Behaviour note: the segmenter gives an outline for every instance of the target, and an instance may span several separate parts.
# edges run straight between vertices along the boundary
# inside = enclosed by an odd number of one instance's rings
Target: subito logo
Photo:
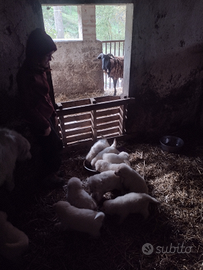
[[[151,255],[153,253],[154,249],[153,245],[149,243],[145,243],[142,247],[142,250],[143,254],[147,255]]]

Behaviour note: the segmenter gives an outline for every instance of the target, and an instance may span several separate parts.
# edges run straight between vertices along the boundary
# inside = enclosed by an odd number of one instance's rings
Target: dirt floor
[[[85,234],[72,231],[61,232],[55,225],[58,221],[57,217],[53,210],[53,204],[60,200],[65,200],[66,190],[65,186],[60,188],[39,190],[32,195],[22,196],[16,203],[17,226],[28,235],[30,242],[29,248],[25,253],[20,261],[12,264],[0,258],[0,269],[36,270],[86,270],[132,270],[199,270],[203,269],[203,166],[203,143],[186,141],[183,151],[178,154],[163,152],[158,143],[152,144],[119,141],[119,150],[126,150],[130,155],[131,167],[144,177],[149,188],[149,194],[160,201],[160,206],[150,205],[150,216],[146,221],[138,214],[131,215],[119,226],[117,216],[106,216],[99,239],[94,239]],[[72,176],[76,176],[84,182],[91,173],[84,168],[83,164],[87,151],[78,150],[71,153],[64,154],[62,167],[63,177],[68,181]]]

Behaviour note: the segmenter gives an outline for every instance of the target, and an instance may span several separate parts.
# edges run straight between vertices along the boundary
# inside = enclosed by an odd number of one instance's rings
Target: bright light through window
[[[78,13],[77,6],[44,6],[43,4],[42,8],[44,23],[46,32],[54,39],[59,39],[70,40],[79,39],[78,18]]]
[[[54,39],[71,40],[82,40],[82,36],[81,13],[79,12],[80,6],[72,6],[68,5],[64,6],[58,6],[54,5],[48,6],[42,5],[42,7],[44,22],[46,32]],[[125,32],[126,10],[126,5],[96,5],[95,11],[96,21],[96,38],[99,40],[125,40]]]

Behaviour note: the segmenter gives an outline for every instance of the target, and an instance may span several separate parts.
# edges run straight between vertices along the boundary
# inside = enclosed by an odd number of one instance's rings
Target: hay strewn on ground
[[[114,94],[114,90],[113,88],[111,89],[104,90],[104,91],[102,94],[100,91],[88,92],[79,93],[71,94],[71,95],[68,93],[59,93],[61,94],[55,93],[55,102],[57,103],[69,101],[81,99],[85,99],[87,98],[103,96],[112,95]],[[122,94],[123,90],[123,88],[117,88],[117,96],[120,96]]]
[[[196,145],[192,152],[187,151],[180,154],[169,153],[162,151],[159,145],[120,142],[120,147],[130,153],[130,161],[133,168],[143,175],[148,185],[150,194],[161,202],[160,206],[150,205],[150,216],[146,221],[139,215],[131,215],[119,226],[117,217],[106,217],[100,239],[93,239],[87,235],[75,232],[60,232],[54,225],[58,221],[51,205],[60,200],[65,200],[65,189],[59,188],[54,190],[42,191],[36,194],[33,200],[19,210],[18,227],[26,233],[30,240],[30,248],[24,255],[18,269],[23,270],[46,270],[50,269],[59,270],[95,269],[108,270],[126,270],[130,269],[149,270],[155,269],[160,270],[199,270],[203,269],[203,195],[203,145]],[[86,153],[79,151],[70,155],[64,153],[62,169],[67,180],[73,176],[79,177],[83,182],[89,174],[83,167],[83,163]],[[154,251],[149,256],[143,253],[142,248],[145,243],[151,244]],[[7,269],[12,270],[11,264]]]

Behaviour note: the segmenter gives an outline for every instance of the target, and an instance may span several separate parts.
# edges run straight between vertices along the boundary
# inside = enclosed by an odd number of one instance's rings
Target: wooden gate
[[[135,100],[132,98],[121,98],[117,96],[107,96],[103,97],[99,97],[73,101],[67,102],[62,103],[57,110],[57,115],[59,119],[59,132],[63,140],[64,146],[66,150],[70,146],[81,144],[91,144],[97,140],[103,137],[110,139],[111,138],[121,137],[125,135],[125,120],[127,116],[127,105]]]

